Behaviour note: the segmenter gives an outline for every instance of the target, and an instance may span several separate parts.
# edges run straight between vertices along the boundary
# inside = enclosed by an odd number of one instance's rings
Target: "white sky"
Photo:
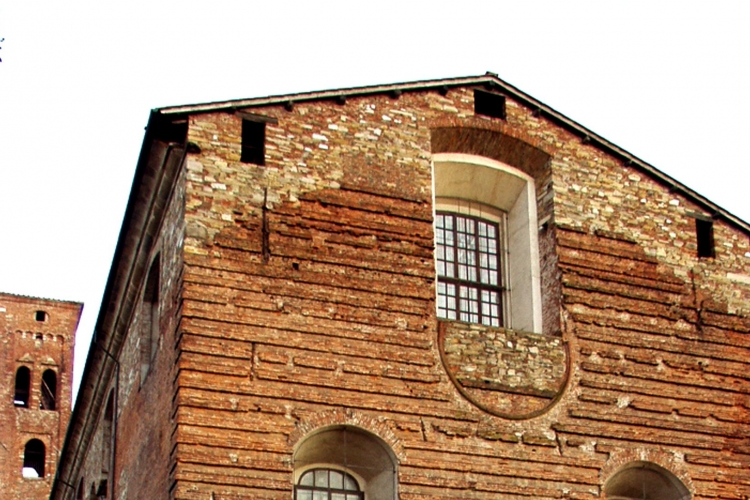
[[[750,221],[750,161],[743,151],[750,136],[750,2],[640,1],[390,1],[366,2],[300,1],[64,1],[0,0],[0,132],[0,291],[85,302],[76,349],[76,388],[82,371],[122,219],[149,111],[153,107],[335,88],[482,74],[488,70],[684,183],[746,221]]]

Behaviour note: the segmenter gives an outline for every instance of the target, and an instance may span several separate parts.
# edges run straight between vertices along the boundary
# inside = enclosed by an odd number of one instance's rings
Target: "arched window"
[[[674,474],[654,463],[642,461],[636,461],[627,464],[614,473],[607,481],[604,486],[606,500],[690,500],[691,494],[685,486]]]
[[[363,500],[364,494],[361,490],[358,482],[352,475],[345,472],[333,469],[320,468],[306,470],[301,476],[295,488],[295,500]]]
[[[22,475],[26,478],[43,478],[45,474],[45,463],[46,455],[45,446],[43,442],[37,439],[32,439],[25,445]]]
[[[392,450],[383,440],[373,434],[353,426],[342,425],[323,428],[312,433],[303,440],[294,454],[294,471],[295,499],[300,500],[351,500],[367,498],[367,500],[395,500],[397,496],[397,460]]]
[[[479,156],[455,153],[441,153],[433,155],[435,204],[436,263],[438,279],[438,317],[538,333],[542,333],[541,277],[539,258],[536,194],[534,179],[520,170],[495,160]]]
[[[49,369],[43,373],[42,380],[41,394],[40,409],[47,410],[56,410],[57,384],[56,371]]]
[[[114,402],[114,390],[111,390],[106,404],[103,422],[102,445],[102,473],[106,475],[110,469],[112,457],[112,444],[113,424]]]
[[[30,369],[24,366],[20,366],[16,372],[14,398],[14,405],[18,407],[29,408],[30,384]]]
[[[141,322],[140,331],[141,384],[143,383],[150,371],[150,368],[158,349],[159,335],[159,320],[160,256],[157,254],[153,260],[147,277],[140,310]]]

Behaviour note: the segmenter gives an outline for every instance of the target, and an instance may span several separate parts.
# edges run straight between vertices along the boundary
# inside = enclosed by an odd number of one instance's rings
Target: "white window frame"
[[[539,258],[537,204],[534,179],[522,171],[501,162],[481,156],[458,153],[441,153],[433,155],[433,216],[448,203],[463,203],[469,206],[473,203],[496,209],[507,214],[506,258],[504,283],[507,289],[504,299],[505,305],[505,328],[538,333],[542,333],[541,275]]]

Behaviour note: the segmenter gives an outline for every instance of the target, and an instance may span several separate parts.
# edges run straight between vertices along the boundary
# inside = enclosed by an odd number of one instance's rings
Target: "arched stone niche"
[[[332,425],[315,430],[303,438],[293,454],[294,482],[295,486],[304,472],[314,468],[327,468],[340,470],[352,474],[358,481],[368,500],[395,500],[397,496],[397,457],[385,441],[372,433],[351,425]]]

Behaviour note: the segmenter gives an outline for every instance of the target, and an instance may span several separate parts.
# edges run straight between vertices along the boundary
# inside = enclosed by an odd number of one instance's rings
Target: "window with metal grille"
[[[306,471],[300,478],[295,488],[295,500],[362,500],[364,495],[360,488],[358,483],[354,477],[347,473],[339,470],[317,468]]]
[[[494,326],[503,326],[502,301],[502,283],[500,249],[502,241],[499,224],[489,220],[454,213],[440,212],[436,215],[436,252],[438,283],[438,317]]]

